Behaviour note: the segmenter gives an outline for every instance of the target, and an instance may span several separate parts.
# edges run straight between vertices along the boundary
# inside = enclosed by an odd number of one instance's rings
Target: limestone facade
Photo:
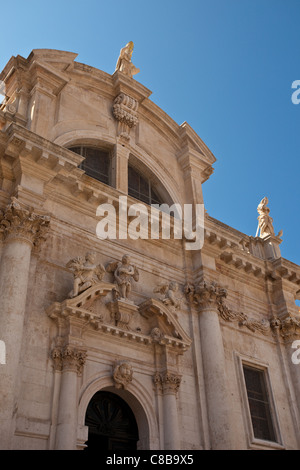
[[[12,57],[0,75],[6,86],[6,98],[0,108],[0,294],[0,339],[5,348],[5,362],[1,348],[0,448],[5,449],[85,449],[88,439],[87,409],[96,393],[104,391],[124,400],[133,413],[138,429],[137,448],[157,450],[236,449],[300,449],[300,364],[291,360],[300,335],[300,317],[295,301],[300,291],[300,267],[280,256],[281,238],[272,232],[256,237],[246,235],[205,214],[204,246],[199,250],[186,250],[186,239],[99,239],[95,231],[98,223],[97,209],[100,204],[111,204],[119,211],[119,196],[127,196],[127,205],[140,202],[128,194],[128,168],[133,168],[146,178],[164,203],[203,204],[202,185],[212,174],[215,157],[187,122],[179,125],[149,99],[151,92],[131,76],[118,69],[112,75],[78,62],[74,53],[52,50],[33,50],[28,58]],[[248,400],[244,367],[263,373],[272,431],[270,440],[257,437]],[[81,165],[85,157],[70,149],[82,146],[102,149],[109,157],[109,185],[88,175]]]

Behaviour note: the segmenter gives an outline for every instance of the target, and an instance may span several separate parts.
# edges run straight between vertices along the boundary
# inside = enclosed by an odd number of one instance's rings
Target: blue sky
[[[300,79],[299,53],[300,49],[300,0],[133,0],[129,1],[117,0],[54,0],[47,2],[40,0],[17,0],[1,4],[1,43],[0,66],[1,70],[12,55],[28,56],[32,49],[47,48],[78,52],[77,60],[112,74],[121,48],[131,39],[134,43],[133,63],[142,70],[135,78],[152,91],[151,99],[179,124],[187,120],[217,158],[214,174],[203,186],[206,208],[210,215],[246,234],[255,236],[257,225],[257,204],[266,195],[269,199],[270,215],[274,218],[275,233],[283,229],[282,256],[296,263],[300,263],[299,177],[300,141],[300,106],[292,103],[292,82]]]

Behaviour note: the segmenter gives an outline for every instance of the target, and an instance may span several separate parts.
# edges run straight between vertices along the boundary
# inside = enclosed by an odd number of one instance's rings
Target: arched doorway
[[[88,426],[88,440],[86,443],[86,450],[136,450],[139,438],[138,429],[135,417],[131,409],[125,401],[120,396],[108,391],[97,391],[90,401],[86,411],[85,420],[85,425]]]

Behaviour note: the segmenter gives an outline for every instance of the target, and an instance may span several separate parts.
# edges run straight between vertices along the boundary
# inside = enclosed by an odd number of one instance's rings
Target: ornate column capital
[[[273,318],[271,321],[271,326],[273,330],[278,331],[281,336],[287,341],[296,339],[300,337],[300,316],[297,318],[290,314],[283,318]]]
[[[77,373],[77,375],[81,375],[83,366],[84,366],[86,359],[86,351],[75,348],[72,346],[68,345],[63,348],[57,347],[52,350],[51,355],[54,365],[54,370],[59,371],[72,371]]]
[[[50,221],[50,217],[37,211],[30,207],[26,206],[13,197],[10,204],[4,210],[0,210],[0,234],[4,240],[13,239],[22,239],[30,242],[33,246],[37,246],[45,237]]]
[[[212,281],[210,282],[204,281],[195,286],[194,298],[199,305],[204,308],[208,307],[213,306],[217,308],[219,305],[227,295],[227,290],[216,283],[216,282]]]
[[[165,371],[162,373],[156,372],[156,373],[153,378],[155,386],[165,394],[176,394],[178,391],[181,381],[181,377],[179,374],[168,372],[170,371]]]

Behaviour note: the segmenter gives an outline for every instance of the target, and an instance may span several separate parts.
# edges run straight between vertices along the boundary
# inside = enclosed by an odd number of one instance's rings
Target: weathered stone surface
[[[0,341],[5,341],[5,364],[0,363],[0,447],[7,449],[83,449],[88,437],[85,415],[89,403],[95,393],[104,389],[122,397],[133,411],[139,430],[138,449],[224,449],[275,448],[300,449],[300,364],[292,363],[295,341],[300,340],[300,316],[294,300],[299,295],[300,267],[280,257],[280,240],[268,222],[259,237],[250,237],[205,214],[204,246],[199,250],[185,250],[185,240],[129,238],[98,239],[96,229],[99,218],[96,214],[98,204],[111,204],[119,215],[119,197],[128,195],[128,165],[132,166],[146,178],[164,203],[203,204],[202,185],[212,174],[215,157],[187,122],[179,125],[149,99],[151,92],[132,77],[132,71],[119,65],[113,75],[75,61],[76,53],[50,50],[34,50],[27,59],[14,56],[4,69],[1,78],[6,83],[7,101],[0,110],[0,254]],[[273,443],[256,439],[253,434],[242,369],[245,363],[266,373],[275,438]],[[85,145],[103,149],[109,153],[109,186],[89,176],[79,166],[85,158],[69,149]],[[133,219],[130,215],[126,221],[119,221],[118,230]],[[142,202],[128,196],[128,204]]]

